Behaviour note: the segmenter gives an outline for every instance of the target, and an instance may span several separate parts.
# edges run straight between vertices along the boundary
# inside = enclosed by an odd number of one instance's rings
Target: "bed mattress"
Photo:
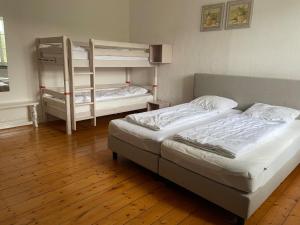
[[[102,101],[97,102],[96,106],[97,116],[101,116],[104,111],[108,110],[113,111],[115,108],[116,112],[120,112],[121,107],[122,108],[127,108],[130,110],[124,110],[124,112],[127,111],[132,111],[129,109],[131,105],[134,108],[131,110],[136,110],[134,106],[143,106],[143,108],[147,108],[147,102],[152,101],[153,101],[153,95],[149,94],[146,94],[138,96],[128,97]],[[77,117],[85,117],[90,115],[90,108],[89,104],[84,106],[77,106],[75,110]],[[64,103],[64,101],[50,96],[45,96],[43,97],[46,102],[51,105],[52,102],[57,102]]]
[[[143,108],[147,108],[147,102],[152,101],[153,101],[153,95],[149,94],[143,94],[145,95],[134,96],[121,98],[119,99],[115,99],[102,101],[98,101],[96,105],[96,110],[99,111],[107,109],[114,109],[118,110],[118,108],[127,107],[125,106],[134,105],[144,104],[146,106]],[[89,112],[90,110],[89,106],[79,106],[81,107],[76,107],[76,113],[80,113]]]
[[[276,134],[273,138],[254,147],[252,151],[236,159],[231,159],[212,153],[169,139],[163,142],[161,149],[162,158],[166,159],[182,167],[220,183],[248,193],[254,192],[262,186],[269,180],[287,163],[294,157],[298,157],[300,163],[300,121],[298,120],[291,124],[284,130]]]
[[[106,55],[108,56],[102,56],[96,55],[95,58],[96,60],[113,61],[134,61],[149,61],[149,58],[147,57],[140,57],[122,56],[112,56]],[[78,60],[87,60],[88,58],[88,52],[85,48],[79,47],[74,47],[73,50],[73,56],[72,54],[73,59]]]
[[[149,91],[147,89],[137,86],[131,85],[123,87],[119,88],[103,89],[96,90],[96,100],[97,102],[108,101],[116,99],[118,99],[130,97],[143,96],[148,93],[149,95]],[[91,100],[91,95],[90,91],[85,91],[81,92],[76,92],[75,98],[75,102],[77,103],[81,103],[90,102]]]
[[[200,125],[207,122],[212,121],[218,118],[221,118],[229,114],[240,113],[240,111],[236,110],[229,110],[228,112],[220,114],[217,113],[211,114],[208,117],[198,121],[192,120],[188,121],[183,124],[171,127],[170,128],[158,131],[151,130],[147,128],[129,122],[125,119],[119,119],[111,121],[109,125],[109,134],[117,138],[137,147],[149,152],[156,154],[160,154],[161,144],[163,140],[172,136],[181,131],[192,127],[196,125]]]

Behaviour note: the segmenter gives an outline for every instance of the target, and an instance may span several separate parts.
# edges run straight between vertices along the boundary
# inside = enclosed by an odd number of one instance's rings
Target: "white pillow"
[[[242,114],[255,118],[265,119],[266,120],[280,122],[290,122],[294,120],[300,115],[300,111],[295,109],[290,108],[281,106],[274,106],[266,104],[260,103],[256,103]]]
[[[190,102],[190,103],[201,107],[207,110],[211,111],[215,110],[222,111],[232,109],[237,107],[238,105],[239,104],[235,101],[231,99],[223,97],[215,96],[203,96],[198,98],[197,98]]]

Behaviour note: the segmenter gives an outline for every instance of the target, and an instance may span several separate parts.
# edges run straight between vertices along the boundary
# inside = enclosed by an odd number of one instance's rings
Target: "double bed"
[[[160,175],[237,215],[239,224],[243,224],[293,170],[300,164],[300,120],[295,120],[281,133],[255,148],[251,152],[237,158],[228,158],[179,142],[171,137],[181,131],[175,130],[166,136],[159,135],[161,139],[156,146],[145,144],[148,137],[140,137],[147,133],[144,127],[139,129],[139,136],[132,138],[132,129],[128,128],[120,132],[110,127],[109,146],[114,153],[118,153],[159,174]],[[256,102],[260,102],[300,109],[300,103],[298,99],[300,95],[300,81],[292,80],[248,77],[204,74],[196,74],[194,84],[194,98],[205,95],[217,95],[235,99],[240,104],[239,109],[244,110]],[[187,124],[182,130],[190,128],[197,124]],[[209,120],[201,122],[205,125]],[[197,126],[201,126],[200,122]],[[148,154],[152,150],[152,154]]]

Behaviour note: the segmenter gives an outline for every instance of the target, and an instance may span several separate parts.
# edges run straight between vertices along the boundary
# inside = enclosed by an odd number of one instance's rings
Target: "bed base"
[[[219,183],[193,172],[163,158],[159,158],[159,175],[181,186],[227,210],[231,212],[237,216],[239,224],[243,224],[261,205],[272,193],[285,179],[299,164],[300,153],[296,157],[294,157],[282,167],[278,173],[273,177],[262,187],[252,193],[246,193]]]
[[[299,164],[300,160],[300,152],[282,167],[278,173],[273,177],[262,187],[252,193],[248,193],[240,191],[231,187],[227,186],[195,173],[159,156],[132,145],[109,134],[108,139],[108,146],[112,151],[113,160],[117,160],[118,154],[148,169],[162,177],[179,185],[217,205],[231,212],[237,216],[237,224],[245,224],[245,222],[285,179]]]
[[[157,174],[158,174],[159,164],[159,155],[149,152],[146,151],[140,148],[134,146],[117,138],[112,135],[108,135],[108,146],[112,151],[114,161],[118,158],[118,154],[140,165]]]

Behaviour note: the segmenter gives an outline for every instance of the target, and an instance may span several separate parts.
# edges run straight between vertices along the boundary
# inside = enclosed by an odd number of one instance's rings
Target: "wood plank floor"
[[[125,159],[121,159],[116,162],[111,160],[111,153],[107,148],[107,129],[108,121],[114,117],[106,117],[98,120],[98,126],[94,129],[86,122],[81,123],[77,132],[71,136],[64,135],[64,122],[55,122],[43,125],[36,130],[30,126],[0,131],[0,225],[7,225],[90,225],[151,224],[163,224],[202,225],[206,224],[225,225],[234,224],[234,216],[228,212],[175,185],[160,179],[148,171]],[[260,224],[287,225],[300,225],[300,167],[298,167],[247,222],[248,225]]]

